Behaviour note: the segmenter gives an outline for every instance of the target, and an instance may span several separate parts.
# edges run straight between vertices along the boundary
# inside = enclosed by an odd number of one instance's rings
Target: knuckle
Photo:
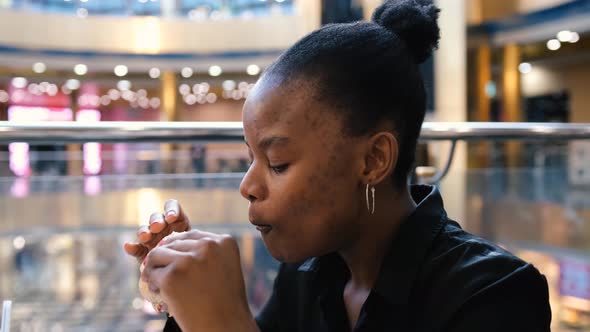
[[[172,269],[173,271],[172,275],[177,274],[184,273],[189,270],[191,266],[195,263],[195,259],[194,255],[187,255],[178,259],[176,263],[174,265]]]
[[[146,267],[149,266],[149,265],[152,260],[153,255],[156,253],[157,253],[158,249],[156,247],[148,252],[147,253],[145,258],[146,260]]]
[[[206,256],[211,254],[217,249],[219,245],[216,240],[209,237],[204,237],[198,242],[200,242],[200,246],[199,250],[206,258]]]
[[[221,234],[220,237],[219,241],[222,246],[224,247],[228,247],[234,249],[234,248],[237,249],[238,247],[237,242],[231,235],[227,234]]]

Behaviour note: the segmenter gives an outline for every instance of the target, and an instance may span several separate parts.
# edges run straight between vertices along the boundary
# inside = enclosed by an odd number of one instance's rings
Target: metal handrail
[[[243,128],[241,122],[105,122],[89,124],[70,122],[47,122],[22,124],[11,122],[0,122],[0,144],[15,142],[42,143],[73,143],[96,142],[168,142],[213,141],[239,142],[243,141]],[[459,141],[491,140],[495,141],[508,140],[563,140],[590,139],[590,123],[571,124],[567,123],[501,123],[479,122],[425,122],[422,128],[420,140],[425,141],[438,141],[442,140]]]
[[[97,124],[89,124],[68,122],[38,123],[21,124],[9,122],[0,122],[0,144],[15,142],[42,143],[52,143],[117,142],[193,142],[197,141],[218,142],[238,142],[244,140],[242,122],[104,122]],[[447,160],[443,168],[431,177],[421,180],[425,183],[438,183],[448,172],[452,164],[457,141],[466,141],[489,140],[495,141],[510,140],[565,140],[590,139],[590,124],[548,123],[500,123],[478,122],[428,122],[423,124],[420,137],[420,141],[451,141],[451,146]]]

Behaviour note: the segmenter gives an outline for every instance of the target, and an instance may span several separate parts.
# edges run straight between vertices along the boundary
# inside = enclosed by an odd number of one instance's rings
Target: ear
[[[365,165],[363,175],[364,179],[364,183],[369,183],[373,185],[380,183],[386,179],[389,179],[396,166],[398,159],[399,148],[397,139],[395,137],[391,132],[382,131],[371,136],[366,142],[365,159]]]

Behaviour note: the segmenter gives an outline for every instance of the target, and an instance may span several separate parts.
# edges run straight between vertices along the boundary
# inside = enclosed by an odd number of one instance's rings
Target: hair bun
[[[440,10],[432,2],[432,0],[386,0],[385,3],[376,9],[372,17],[372,21],[393,32],[399,36],[406,44],[408,49],[418,64],[422,63],[431,56],[433,50],[437,48],[440,33],[437,21]]]

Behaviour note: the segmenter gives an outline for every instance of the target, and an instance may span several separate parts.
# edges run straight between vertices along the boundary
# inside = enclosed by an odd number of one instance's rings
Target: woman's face
[[[294,82],[285,87],[275,86],[267,79],[262,79],[251,92],[242,111],[245,137],[252,163],[240,186],[240,193],[250,201],[249,216],[251,223],[259,226],[264,242],[272,256],[283,262],[295,262],[343,249],[354,240],[355,236],[361,226],[359,221],[364,202],[364,188],[360,177],[363,171],[363,156],[361,140],[343,136],[341,121],[332,110],[328,110],[312,98],[308,84]]]

